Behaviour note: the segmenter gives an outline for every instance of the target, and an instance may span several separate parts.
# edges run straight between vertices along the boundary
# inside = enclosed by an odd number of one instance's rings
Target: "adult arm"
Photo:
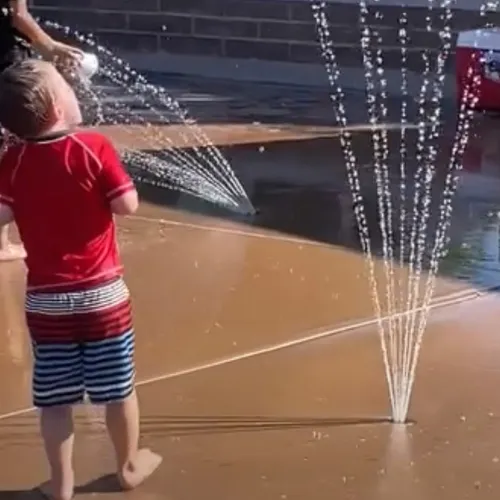
[[[81,56],[82,52],[78,49],[57,41],[52,38],[39,24],[30,12],[27,4],[27,0],[10,0],[10,6],[12,14],[12,21],[15,28],[28,39],[33,46],[44,58],[49,60],[58,59],[76,59]]]

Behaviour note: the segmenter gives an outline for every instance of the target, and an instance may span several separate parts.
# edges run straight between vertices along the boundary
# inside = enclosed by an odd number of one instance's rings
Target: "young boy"
[[[41,409],[41,433],[51,471],[51,479],[42,491],[51,500],[70,500],[74,494],[74,477],[72,465],[73,437],[72,406],[82,402],[86,393],[92,403],[106,405],[106,423],[116,454],[118,479],[125,490],[136,487],[159,466],[162,458],[148,450],[139,450],[139,409],[134,387],[134,337],[129,293],[122,277],[122,267],[117,246],[113,214],[133,214],[138,206],[138,195],[115,150],[106,138],[95,132],[80,132],[73,130],[81,121],[81,114],[74,92],[52,64],[35,60],[25,60],[11,66],[0,75],[0,123],[23,141],[9,148],[0,161],[0,226],[16,221],[27,252],[26,262],[28,269],[26,307],[27,324],[33,344],[34,358],[33,393],[35,406]]]
[[[32,46],[45,60],[54,60],[64,64],[73,64],[81,55],[81,51],[75,48],[54,40],[43,30],[29,12],[27,5],[27,0],[0,0],[0,73],[14,63],[29,57]],[[25,257],[25,251],[22,245],[14,245],[9,242],[8,227],[0,229],[0,261],[17,259]],[[0,151],[0,156],[8,145],[5,141]]]

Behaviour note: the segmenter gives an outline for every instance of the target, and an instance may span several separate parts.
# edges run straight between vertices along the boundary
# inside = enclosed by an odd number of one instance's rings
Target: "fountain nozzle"
[[[258,210],[252,205],[251,201],[247,198],[240,198],[237,202],[237,206],[233,208],[233,211],[243,216],[251,216],[249,217],[255,216],[258,212]]]
[[[414,425],[415,422],[411,420],[407,419],[401,420],[393,417],[389,419],[389,423],[396,426],[410,426]]]

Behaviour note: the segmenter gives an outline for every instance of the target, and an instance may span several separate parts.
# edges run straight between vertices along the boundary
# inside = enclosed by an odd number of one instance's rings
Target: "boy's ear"
[[[48,115],[47,118],[49,122],[55,122],[60,120],[64,115],[64,111],[62,106],[57,97],[54,94],[51,98],[51,102],[49,107],[47,111]]]

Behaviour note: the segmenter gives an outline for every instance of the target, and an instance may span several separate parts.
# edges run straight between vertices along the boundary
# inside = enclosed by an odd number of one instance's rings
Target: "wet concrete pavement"
[[[467,158],[466,175],[461,178],[452,242],[460,251],[478,241],[478,254],[461,252],[448,276],[462,273],[465,260],[472,275],[464,279],[440,278],[419,369],[411,416],[417,423],[409,428],[386,424],[389,408],[381,355],[363,260],[356,242],[351,205],[346,188],[341,152],[333,139],[297,141],[262,145],[268,129],[255,127],[252,139],[242,129],[226,127],[218,134],[224,144],[246,142],[247,146],[225,150],[261,212],[252,222],[196,213],[194,200],[181,196],[172,203],[145,203],[139,215],[120,221],[119,236],[134,304],[138,339],[137,358],[144,442],[166,457],[161,471],[143,488],[125,497],[138,500],[211,498],[251,500],[321,498],[364,500],[497,498],[500,487],[500,444],[497,431],[500,402],[494,395],[500,376],[496,367],[500,347],[495,334],[499,319],[498,296],[479,293],[478,271],[487,273],[490,285],[497,285],[499,237],[494,215],[497,209],[494,187],[485,195],[484,185],[494,186],[500,174],[492,149],[496,134],[483,132],[473,145],[480,150]],[[0,404],[0,500],[37,499],[27,490],[47,477],[34,414],[30,409],[30,349],[22,312],[24,270],[20,262],[0,266]],[[95,480],[113,471],[111,451],[105,439],[101,410],[84,407],[78,411],[77,481],[83,485],[77,498],[122,498],[109,479]],[[372,177],[370,141],[365,135],[358,138],[363,167]],[[383,276],[381,261],[376,260],[376,276]],[[406,269],[396,269],[396,277],[404,279]],[[307,131],[295,129],[293,133],[302,137]]]
[[[497,498],[499,465],[497,429],[500,407],[494,389],[498,384],[498,343],[490,332],[499,323],[497,298],[487,298],[437,311],[428,330],[411,415],[416,423],[410,427],[393,426],[381,421],[387,414],[388,406],[377,336],[373,326],[260,356],[225,362],[208,370],[200,366],[191,373],[177,376],[164,362],[161,377],[144,383],[139,389],[143,415],[143,442],[166,454],[163,469],[146,486],[126,497],[140,500],[172,498],[181,500],[194,498],[289,499],[315,498],[388,499]],[[45,478],[34,413],[2,421],[0,455],[5,458],[0,474],[2,488],[0,499],[37,498],[21,494],[28,481],[38,482]],[[102,417],[98,410],[82,409],[78,416],[77,479],[82,486],[78,498],[123,498],[122,493],[112,493],[112,480],[103,476],[112,472],[112,456],[104,437]],[[233,340],[260,334],[258,324],[232,331]],[[183,343],[180,331],[175,342],[162,341],[166,353]],[[151,359],[139,353],[140,372]],[[483,328],[477,329],[477,317],[481,316]],[[195,344],[184,332],[184,343]]]
[[[496,324],[496,302],[478,302],[467,310],[455,307],[438,312],[427,338],[412,416],[420,422],[395,442],[389,426],[367,421],[388,415],[380,352],[373,326],[369,294],[359,253],[306,241],[300,242],[254,230],[247,233],[234,223],[212,221],[161,210],[169,224],[147,219],[155,207],[145,207],[142,218],[123,220],[119,233],[130,286],[133,294],[138,335],[138,363],[145,443],[163,452],[166,459],[163,471],[142,489],[126,498],[148,499],[208,497],[229,498],[329,498],[341,493],[346,498],[399,498],[404,488],[424,487],[428,498],[441,498],[440,482],[426,476],[433,467],[447,464],[445,486],[450,482],[449,456],[435,446],[448,440],[458,467],[473,467],[466,482],[481,481],[485,488],[493,487],[494,441],[473,456],[458,454],[466,448],[461,432],[472,447],[486,430],[470,430],[460,418],[462,413],[473,422],[495,424],[490,412],[500,411],[490,393],[480,392],[461,366],[469,349],[464,346],[480,315],[486,328]],[[29,346],[22,318],[22,267],[16,262],[1,268],[3,355],[0,360],[2,415],[28,407],[30,376]],[[0,458],[5,465],[0,469],[0,499],[37,498],[14,495],[46,477],[34,414],[24,413],[0,419]],[[95,498],[92,493],[112,488],[112,483],[86,484],[112,471],[112,456],[104,438],[101,412],[83,408],[79,413],[77,455],[78,482],[87,486],[79,498]],[[495,351],[489,335],[477,333],[468,366],[476,378],[494,365]],[[473,297],[459,283],[440,281],[438,296]],[[456,393],[448,377],[457,377],[457,369],[467,379]],[[323,341],[312,341],[283,349],[288,344],[327,334]],[[367,328],[353,328],[342,334],[345,327],[368,319]],[[106,498],[122,498],[120,493],[105,494]],[[486,399],[479,406],[478,393]],[[487,375],[494,378],[497,372],[487,371]]]
[[[159,222],[146,216],[127,219],[120,226],[119,237],[127,271],[127,280],[134,296],[136,323],[140,338],[138,348],[141,378],[157,377],[167,370],[175,371],[222,357],[232,356],[278,343],[291,341],[324,330],[337,330],[358,321],[370,321],[373,315],[370,292],[365,276],[362,256],[358,253],[307,241],[300,241],[258,231],[246,231],[238,226],[198,220],[195,225],[171,211],[164,211],[164,215],[169,222]],[[8,377],[10,366],[24,367],[17,373],[21,378],[10,384],[0,385],[0,397],[3,413],[15,411],[29,404],[29,343],[24,332],[22,308],[22,289],[23,269],[19,263],[2,266],[2,286],[6,289],[4,306],[8,314],[3,315],[7,347],[0,369]],[[444,280],[439,283],[436,299],[475,296],[469,287],[454,281]],[[382,278],[382,267],[378,265],[377,275]],[[381,281],[381,296],[385,292]]]

